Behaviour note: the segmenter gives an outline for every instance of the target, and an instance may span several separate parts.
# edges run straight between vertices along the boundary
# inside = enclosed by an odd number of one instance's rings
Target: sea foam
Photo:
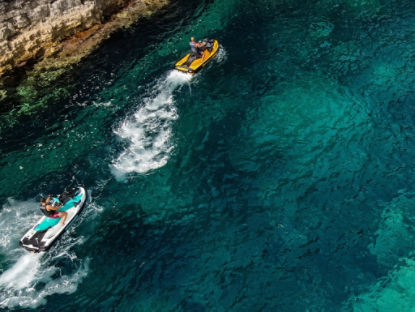
[[[47,296],[58,293],[71,293],[75,291],[80,281],[87,275],[89,260],[85,259],[79,260],[76,255],[72,250],[73,245],[81,243],[82,239],[75,239],[67,238],[65,244],[60,244],[61,249],[58,253],[51,251],[47,253],[30,253],[19,246],[19,240],[24,234],[41,216],[38,210],[38,205],[34,200],[24,201],[16,201],[11,199],[3,206],[0,212],[0,254],[4,255],[4,260],[1,264],[0,287],[0,308],[9,309],[21,307],[26,307],[35,308],[46,303]],[[60,269],[51,263],[58,260],[76,262],[75,269],[69,274],[58,273]]]
[[[144,173],[164,166],[167,162],[173,149],[172,136],[172,121],[177,119],[178,117],[174,101],[173,92],[179,87],[190,80],[192,76],[174,70],[168,73],[166,77],[159,80],[148,96],[143,101],[143,105],[136,110],[132,116],[128,116],[114,131],[117,136],[128,143],[126,148],[111,165],[114,176],[119,180],[123,180],[126,174],[131,172]]]

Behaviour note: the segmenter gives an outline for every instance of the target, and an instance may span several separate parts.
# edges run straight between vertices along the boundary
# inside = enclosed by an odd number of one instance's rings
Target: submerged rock
[[[367,288],[367,291],[355,296],[351,296],[344,306],[343,311],[403,311],[413,311],[415,299],[415,285],[414,281],[415,275],[415,261],[412,259],[404,259],[402,264],[389,272],[388,275],[381,279],[376,283]]]
[[[413,242],[415,238],[415,233],[412,225],[414,220],[413,213],[415,206],[415,199],[413,198],[413,194],[405,194],[394,199],[389,203],[385,205],[385,209],[382,213],[380,223],[373,243],[369,245],[370,252],[376,256],[379,264],[391,267],[397,263],[401,257],[407,257],[412,251]]]

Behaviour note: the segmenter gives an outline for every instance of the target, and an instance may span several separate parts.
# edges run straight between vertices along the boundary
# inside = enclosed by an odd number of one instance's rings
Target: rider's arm
[[[59,205],[54,207],[55,206],[49,205],[51,207],[47,210],[51,210],[55,211],[59,209],[64,205],[60,204]]]

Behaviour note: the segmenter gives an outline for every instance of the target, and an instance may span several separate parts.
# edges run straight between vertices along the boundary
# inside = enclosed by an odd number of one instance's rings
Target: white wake
[[[166,164],[174,147],[172,141],[172,121],[178,118],[176,108],[174,104],[173,93],[177,88],[190,81],[191,77],[190,75],[173,70],[164,78],[159,80],[149,96],[144,99],[144,105],[139,108],[133,115],[126,118],[122,123],[114,132],[122,139],[128,141],[128,146],[112,164],[112,171],[115,177],[120,180],[124,179],[125,175],[132,172],[141,173],[145,173],[151,170],[159,168]]]
[[[9,202],[3,206],[0,215],[0,249],[1,263],[0,280],[0,308],[6,308],[6,309],[26,307],[35,308],[42,304],[46,304],[46,297],[53,294],[60,293],[71,293],[75,291],[80,281],[87,275],[88,269],[88,259],[79,261],[78,268],[70,275],[66,275],[60,274],[58,267],[50,264],[52,259],[62,258],[64,260],[77,261],[76,255],[70,250],[72,246],[79,243],[79,239],[68,239],[60,254],[54,255],[50,251],[46,254],[42,253],[34,254],[28,252],[19,246],[19,240],[32,224],[33,225],[41,216],[38,210],[38,203],[34,201],[26,201],[22,202],[9,199]]]

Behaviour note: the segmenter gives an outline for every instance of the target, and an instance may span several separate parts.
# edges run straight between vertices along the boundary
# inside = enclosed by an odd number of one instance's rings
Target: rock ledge
[[[8,0],[0,3],[0,77],[7,75],[12,75],[15,70],[35,62],[35,71],[62,68],[78,62],[97,48],[99,44],[118,28],[130,25],[141,17],[146,17],[167,4],[168,0]]]

